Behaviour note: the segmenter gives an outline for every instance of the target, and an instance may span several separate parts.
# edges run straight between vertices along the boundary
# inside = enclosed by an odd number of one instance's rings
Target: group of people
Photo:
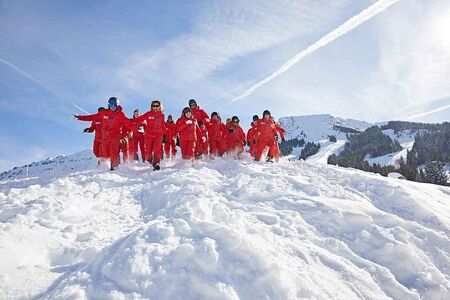
[[[181,150],[182,159],[191,160],[208,155],[212,158],[226,154],[230,155],[236,158],[241,158],[245,150],[245,146],[249,145],[249,153],[256,161],[260,160],[264,152],[268,150],[267,155],[267,161],[277,160],[280,154],[278,142],[279,137],[284,141],[284,131],[273,118],[268,110],[264,111],[261,120],[258,115],[253,116],[251,126],[246,135],[241,127],[239,118],[235,116],[223,123],[219,112],[213,112],[210,116],[198,106],[196,100],[190,99],[187,106],[182,110],[181,117],[175,122],[170,114],[165,121],[163,105],[159,100],[152,100],[150,110],[142,115],[139,109],[134,110],[133,118],[127,118],[117,98],[112,96],[108,101],[108,108],[100,107],[98,113],[90,115],[73,115],[75,119],[83,121],[92,121],[91,126],[83,132],[95,132],[93,151],[99,161],[109,159],[113,171],[120,163],[120,152],[124,161],[139,160],[139,150],[143,161],[147,161],[153,166],[154,170],[160,170],[160,162],[164,154],[166,158],[174,158],[177,153],[177,145]]]

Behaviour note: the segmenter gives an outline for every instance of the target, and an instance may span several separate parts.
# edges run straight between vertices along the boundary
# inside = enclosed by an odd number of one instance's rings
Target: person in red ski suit
[[[279,136],[284,143],[285,139],[285,131],[278,122],[277,123],[273,117],[271,117],[271,120],[274,122],[276,131],[279,134],[276,134],[274,138],[275,140],[275,145],[274,150],[273,157],[275,161],[278,161],[281,153],[280,154],[279,141]]]
[[[195,156],[196,143],[198,138],[201,134],[201,131],[198,125],[197,120],[193,116],[192,111],[189,107],[185,107],[182,112],[182,116],[176,121],[177,133],[179,136],[180,142],[180,146],[183,159],[194,160]]]
[[[176,146],[176,139],[177,129],[176,125],[173,120],[173,116],[169,115],[165,124],[164,131],[164,148],[165,156],[168,158],[175,158],[176,156],[177,151]]]
[[[85,128],[84,131],[86,133],[91,133],[95,131],[95,136],[93,144],[93,152],[95,156],[99,159],[102,159],[103,158],[101,149],[102,139],[102,121],[100,120],[98,121],[92,121],[91,125],[89,128]],[[106,108],[103,107],[99,107],[97,112],[100,112]],[[100,164],[100,160],[99,160],[99,164]]]
[[[271,113],[267,110],[263,112],[263,118],[257,121],[256,129],[257,133],[257,145],[255,159],[258,162],[261,158],[263,153],[267,148],[269,149],[267,157],[267,161],[273,161],[274,156],[276,153],[277,142],[275,138],[277,134],[276,124],[271,118]]]
[[[165,124],[162,104],[159,100],[155,100],[151,102],[151,110],[147,112],[143,115],[136,118],[136,122],[144,122],[144,120],[146,124],[145,137],[145,147],[146,159],[149,163],[153,165],[154,170],[160,170],[160,163],[162,156],[163,149],[162,148],[162,143],[164,131],[164,124]]]
[[[142,161],[145,161],[146,156],[145,149],[145,130],[146,126],[145,122],[137,122],[137,118],[141,116],[140,109],[135,109],[133,113],[133,118],[129,120],[133,132],[133,136],[130,142],[129,150],[130,152],[130,158],[138,162],[139,158],[138,151],[140,150]]]
[[[251,124],[251,126],[247,133],[247,143],[249,146],[249,152],[252,157],[255,157],[256,149],[256,145],[257,141],[256,139],[258,134],[257,133],[257,122],[259,119],[258,115],[254,115],[253,117],[253,121]]]
[[[208,136],[210,149],[210,153],[211,157],[217,156],[217,155],[221,156],[225,153],[226,149],[226,144],[225,140],[227,132],[226,125],[221,122],[219,113],[213,112],[211,116],[210,122],[206,124],[208,132]]]
[[[200,133],[198,137],[196,149],[196,157],[200,157],[203,155],[207,155],[208,153],[208,138],[206,126],[202,121],[198,121],[198,124],[200,129]]]
[[[127,118],[123,112],[118,100],[116,97],[111,97],[108,101],[108,109],[102,110],[96,114],[83,116],[79,115],[74,115],[74,118],[83,121],[102,121],[102,131],[103,135],[102,144],[102,156],[110,158],[111,164],[111,170],[113,170],[119,165],[120,161],[119,153],[120,143],[125,141],[121,138],[122,128],[130,129],[130,125]]]
[[[188,104],[192,111],[193,116],[198,122],[201,121],[206,124],[207,123],[210,121],[208,114],[202,109],[197,105],[197,103],[195,99],[190,99],[188,103]]]
[[[124,163],[125,162],[129,162],[130,161],[132,157],[130,154],[130,150],[132,147],[131,142],[132,144],[132,139],[133,133],[131,124],[130,123],[128,128],[123,127],[121,130],[121,137],[119,149],[122,154]]]
[[[235,156],[240,157],[244,151],[245,143],[245,134],[243,130],[239,124],[239,119],[237,116],[233,116],[230,122],[226,125],[227,129],[226,141],[227,147],[227,154]]]

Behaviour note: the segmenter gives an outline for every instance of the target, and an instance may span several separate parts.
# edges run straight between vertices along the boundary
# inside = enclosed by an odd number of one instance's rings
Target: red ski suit
[[[109,109],[105,109],[96,114],[84,116],[78,116],[78,119],[82,121],[101,121],[102,125],[102,156],[110,158],[111,162],[111,167],[113,168],[119,165],[120,161],[119,152],[119,148],[122,131],[122,128],[131,129],[127,118],[123,112],[121,105],[114,112]]]
[[[198,139],[196,149],[196,156],[207,155],[208,153],[208,139],[207,130],[205,125],[204,125],[200,127],[200,134],[198,135]]]
[[[241,127],[237,123],[231,122],[230,123],[226,125],[227,129],[226,141],[227,149],[227,153],[235,153],[233,152],[241,153],[244,151],[245,139],[245,134]]]
[[[208,134],[210,150],[210,155],[214,156],[217,155],[221,156],[225,153],[226,149],[226,144],[225,140],[227,132],[227,128],[220,120],[216,119],[211,119],[209,123],[205,123],[208,131]]]
[[[145,144],[146,160],[154,165],[159,164],[162,157],[162,142],[164,131],[164,113],[157,111],[148,111],[143,115],[135,119],[139,122],[145,121],[146,125],[145,138]]]
[[[102,158],[102,151],[101,147],[102,141],[102,122],[100,121],[92,121],[91,125],[88,129],[87,132],[91,133],[95,131],[95,136],[93,144],[93,151],[94,155],[98,158]]]
[[[204,110],[197,106],[197,107],[191,109],[192,111],[193,116],[197,121],[201,121],[205,124],[207,119],[209,122],[209,117],[207,113]]]
[[[146,126],[144,122],[140,122],[136,121],[136,118],[131,118],[133,119],[129,119],[133,133],[133,137],[130,142],[130,155],[131,159],[135,160],[139,160],[138,150],[140,150],[141,154],[142,161],[145,161],[146,154],[145,151],[145,130]]]
[[[255,158],[256,162],[260,160],[263,153],[268,146],[269,149],[268,158],[273,158],[276,152],[276,143],[275,139],[277,132],[276,125],[275,127],[275,122],[270,119],[263,118],[257,121],[256,127],[257,137],[256,136],[257,141],[257,145]]]
[[[132,138],[131,138],[133,135],[132,131],[131,126],[127,129],[122,127],[121,135],[121,139],[125,140],[124,141],[123,143],[120,143],[119,150],[120,148],[120,152],[122,152],[123,158],[124,161],[128,161],[133,157],[129,154],[131,153],[132,143]]]
[[[191,159],[195,158],[195,153],[197,138],[201,135],[201,131],[195,118],[191,117],[190,119],[184,116],[177,120],[176,124],[177,130],[178,135],[179,133],[180,145],[183,160],[184,159]]]
[[[170,158],[170,153],[172,157],[175,157],[177,152],[176,145],[176,141],[177,127],[176,123],[167,121],[165,124],[164,131],[165,141],[166,139],[164,146],[165,156]]]
[[[252,122],[251,127],[248,131],[247,134],[247,142],[249,146],[249,152],[252,157],[255,157],[257,138],[257,131],[256,122]]]
[[[273,155],[273,157],[277,162],[280,156],[280,150],[278,141],[278,137],[279,136],[275,135],[275,147]],[[285,138],[284,134],[285,132],[285,131],[280,125],[278,122],[275,122],[275,127],[278,134],[281,138],[283,141]]]

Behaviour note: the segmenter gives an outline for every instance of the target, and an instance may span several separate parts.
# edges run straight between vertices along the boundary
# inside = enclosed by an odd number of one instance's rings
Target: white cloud
[[[380,57],[377,69],[373,72],[367,85],[358,94],[359,98],[377,118],[404,119],[427,109],[429,104],[435,99],[444,98],[450,95],[450,39],[448,33],[450,26],[450,1],[437,1],[433,2],[427,1],[410,0],[402,2],[394,9],[388,12],[378,20],[379,34],[377,38],[380,51]]]
[[[150,83],[168,84],[172,86],[192,83],[211,75],[215,71],[232,62],[233,60],[258,51],[264,50],[297,37],[305,36],[323,28],[327,24],[334,21],[348,0],[333,1],[331,5],[329,1],[287,1],[278,1],[275,6],[273,1],[218,1],[199,12],[193,27],[188,33],[173,40],[157,48],[137,52],[126,60],[119,71],[120,81],[136,91],[148,91]]]

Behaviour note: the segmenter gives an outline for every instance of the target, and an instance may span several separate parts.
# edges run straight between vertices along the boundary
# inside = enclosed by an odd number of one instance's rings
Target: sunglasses
[[[152,105],[152,107],[156,107],[156,108],[161,106],[157,104],[156,105]]]
[[[232,122],[236,123],[240,123],[239,122],[238,120],[236,120]]]
[[[108,107],[111,108],[116,108],[119,106],[115,104],[108,104]]]

